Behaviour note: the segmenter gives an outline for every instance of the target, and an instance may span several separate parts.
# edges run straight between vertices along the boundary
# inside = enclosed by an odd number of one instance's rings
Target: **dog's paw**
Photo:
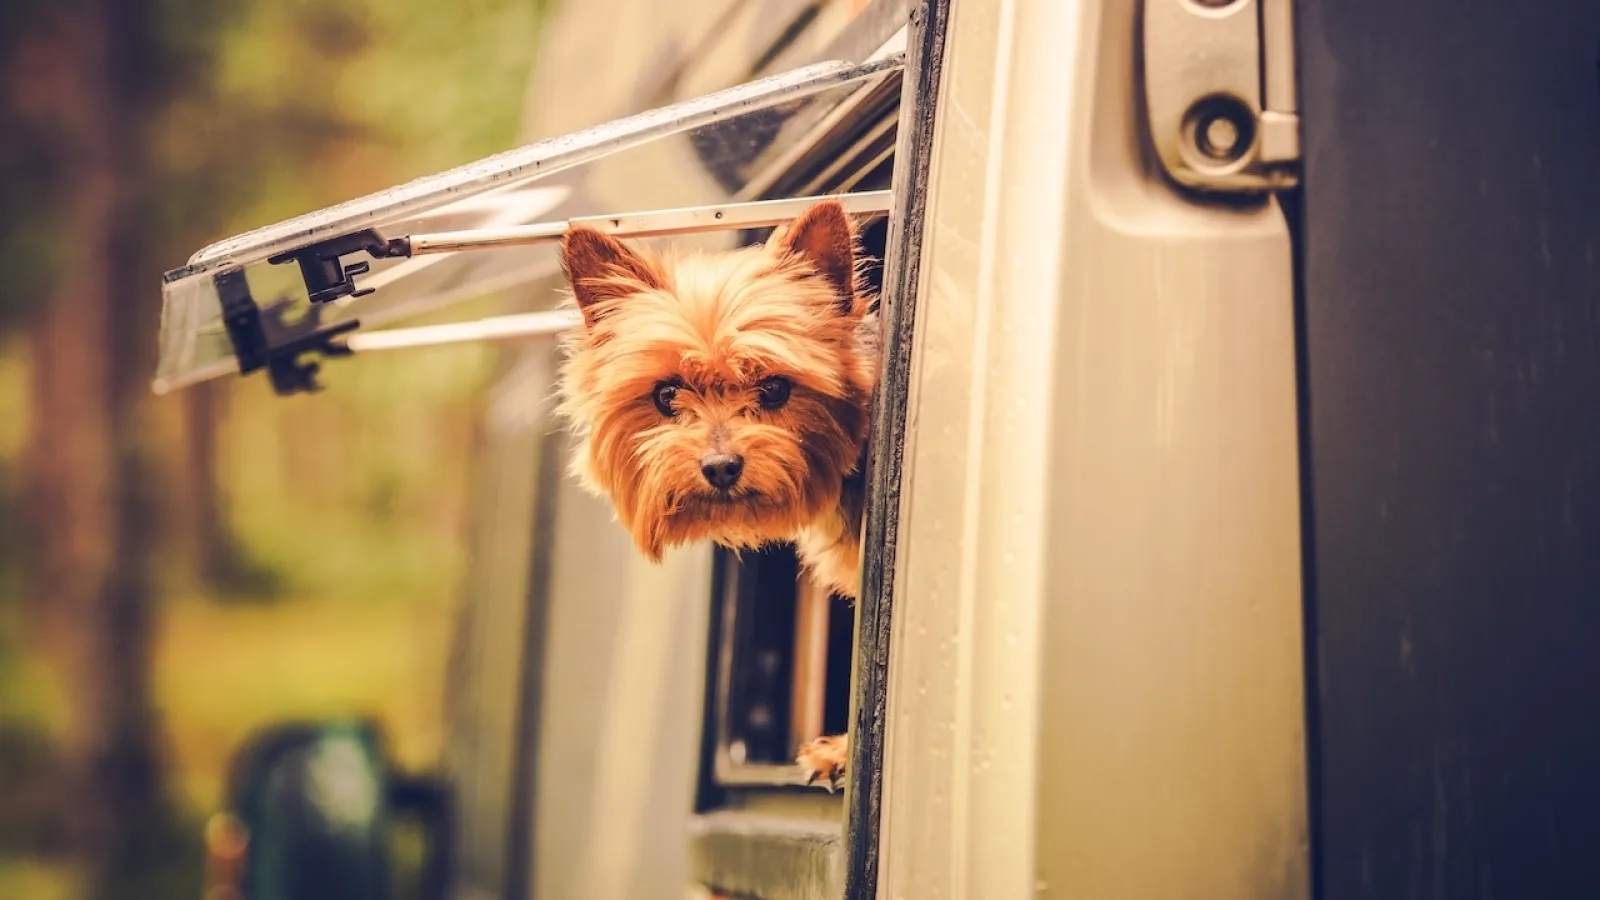
[[[841,787],[846,773],[849,754],[849,734],[820,737],[802,746],[797,754],[796,761],[807,774],[806,784],[811,785],[822,779],[831,793]]]

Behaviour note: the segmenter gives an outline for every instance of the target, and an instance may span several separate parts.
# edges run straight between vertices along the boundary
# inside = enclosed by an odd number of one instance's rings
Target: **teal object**
[[[243,885],[246,900],[386,900],[390,891],[390,856],[387,841],[390,773],[378,728],[372,722],[342,720],[316,723],[285,723],[257,734],[235,758],[229,805],[249,831]]]

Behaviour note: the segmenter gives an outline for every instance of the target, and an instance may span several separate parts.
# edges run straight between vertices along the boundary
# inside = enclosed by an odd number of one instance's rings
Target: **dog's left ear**
[[[791,224],[787,231],[777,236],[780,247],[787,252],[803,257],[828,281],[839,297],[839,310],[848,314],[853,310],[855,285],[854,228],[840,201],[831,200],[814,205]]]
[[[661,289],[665,283],[658,266],[653,263],[653,258],[636,252],[610,236],[587,226],[574,226],[563,237],[561,252],[562,267],[573,289],[576,302],[588,327],[594,327],[606,302],[629,296],[640,288]]]

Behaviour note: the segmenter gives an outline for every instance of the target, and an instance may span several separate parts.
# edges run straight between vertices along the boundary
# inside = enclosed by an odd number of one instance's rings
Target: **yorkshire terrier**
[[[864,283],[858,232],[839,201],[822,201],[760,245],[719,253],[656,253],[629,247],[595,229],[573,226],[564,237],[561,259],[583,321],[566,339],[560,406],[579,438],[572,470],[589,489],[607,498],[641,551],[654,562],[670,547],[705,539],[736,550],[793,540],[804,565],[822,585],[852,600],[859,591],[865,452],[880,351],[873,299]],[[809,777],[836,786],[845,773],[849,735],[824,736],[802,747],[796,758]]]

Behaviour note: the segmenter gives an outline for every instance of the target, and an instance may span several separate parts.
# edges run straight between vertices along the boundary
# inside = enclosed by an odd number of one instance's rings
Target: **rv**
[[[359,727],[305,728],[242,758],[237,825],[248,849],[233,886],[251,900],[290,900],[288,868],[319,873],[301,884],[378,885],[379,832],[316,831],[316,795],[268,796],[321,740],[357,747],[398,815],[416,811],[433,825],[432,891],[454,898],[799,898],[1194,900],[1589,896],[1590,804],[1600,793],[1600,652],[1600,176],[1600,15],[1579,0],[1524,4],[1302,0],[734,0],[673,3],[565,3],[541,37],[526,147],[209,246],[168,276],[157,391],[242,374],[294,395],[375,353],[452,340],[500,340],[505,358],[485,412],[468,608],[457,644],[448,765],[435,779],[385,774],[382,749]],[[655,566],[565,470],[571,442],[551,410],[563,285],[553,242],[574,222],[637,237],[732,248],[818,196],[845,196],[864,220],[885,350],[872,432],[861,595],[840,604],[799,574],[792,547],[738,556],[707,546],[679,549]],[[843,791],[807,784],[792,760],[801,741],[847,729],[853,742]],[[517,296],[520,311],[493,319],[408,328],[404,319],[494,292]],[[298,819],[260,812],[297,803]]]

